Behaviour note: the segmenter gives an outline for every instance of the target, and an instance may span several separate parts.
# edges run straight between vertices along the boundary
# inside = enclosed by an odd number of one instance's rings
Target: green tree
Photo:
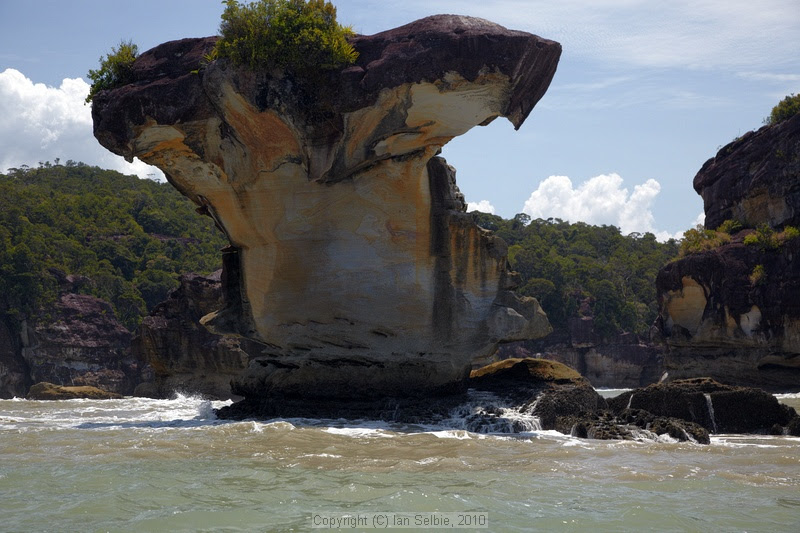
[[[111,303],[118,318],[130,329],[135,328],[144,316],[177,285],[177,273],[191,271],[208,274],[220,267],[219,249],[227,243],[209,218],[197,216],[194,205],[169,185],[69,161],[66,166],[43,162],[38,168],[24,167],[9,170],[7,175],[0,174],[0,313],[12,319],[45,314],[57,297],[58,288],[54,272],[84,276],[85,280],[74,283],[71,290],[96,296]],[[146,209],[148,214],[145,219],[159,222],[144,228],[136,219]]]
[[[765,123],[773,125],[789,119],[800,112],[800,94],[794,94],[794,93],[787,96],[773,108],[769,116],[765,119]]]
[[[342,26],[336,20],[336,8],[329,2],[322,0],[259,0],[246,4],[233,0],[226,0],[220,28],[221,38],[217,41],[216,52],[218,57],[230,59],[234,64],[247,66],[253,70],[278,68],[285,69],[302,76],[315,76],[319,70],[330,70],[354,63],[358,54],[347,39],[354,34],[351,28]]]
[[[110,89],[132,82],[132,66],[135,60],[138,56],[138,46],[130,41],[121,41],[117,47],[112,47],[111,53],[107,54],[104,58],[100,57],[100,68],[96,70],[89,70],[88,76],[92,83],[88,94],[85,101],[89,103],[99,91]]]

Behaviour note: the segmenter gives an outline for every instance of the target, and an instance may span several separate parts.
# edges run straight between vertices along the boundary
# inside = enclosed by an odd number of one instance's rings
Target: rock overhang
[[[145,53],[134,63],[134,83],[96,95],[93,107],[96,138],[111,151],[159,166],[173,185],[213,216],[233,244],[225,255],[227,308],[205,319],[210,328],[262,341],[266,349],[236,386],[245,397],[275,394],[336,396],[393,394],[448,389],[465,381],[472,359],[490,354],[498,342],[546,334],[550,326],[536,301],[515,296],[502,245],[471,222],[455,182],[455,171],[434,154],[452,138],[503,115],[519,128],[554,76],[561,49],[559,44],[470,17],[439,15],[371,36],[355,36],[352,41],[360,55],[355,65],[330,74],[321,87],[308,88],[286,73],[255,73],[218,60],[198,70],[201,58],[213,48],[215,37],[168,42]]]

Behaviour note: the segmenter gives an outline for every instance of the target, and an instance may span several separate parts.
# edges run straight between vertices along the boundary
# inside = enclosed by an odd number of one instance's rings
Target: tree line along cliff
[[[220,232],[214,231],[212,220],[197,215],[192,204],[169,185],[71,161],[62,164],[42,163],[37,167],[14,168],[0,175],[0,315],[15,323],[34,316],[47,321],[47,311],[57,298],[61,277],[73,276],[72,292],[99,297],[108,302],[123,325],[132,332],[145,316],[177,286],[179,274],[187,271],[209,273],[219,268],[219,251],[226,243]]]
[[[178,277],[185,272],[211,273],[219,268],[219,249],[228,244],[209,218],[196,215],[193,205],[170,185],[70,161],[13,169],[0,176],[0,317],[3,323],[2,343],[6,351],[20,351],[23,321],[48,340],[51,359],[59,357],[55,344],[68,344],[82,337],[99,337],[81,340],[122,359],[130,358],[130,343],[141,321],[179,285]],[[570,316],[595,315],[597,330],[610,337],[620,329],[643,334],[652,323],[656,313],[655,277],[657,270],[678,253],[676,242],[658,243],[651,234],[623,236],[616,227],[572,224],[558,220],[529,220],[522,214],[511,220],[476,212],[472,215],[482,227],[492,230],[510,244],[510,262],[520,275],[521,292],[541,299],[557,332],[566,330]],[[72,332],[55,333],[61,325],[72,327],[81,322],[94,325]],[[103,325],[102,314],[118,319],[124,328]],[[10,359],[0,362],[18,373],[37,375],[36,369],[14,369]],[[96,364],[115,366],[119,362],[100,361]],[[39,364],[30,357],[28,365]],[[68,311],[76,316],[61,316]]]

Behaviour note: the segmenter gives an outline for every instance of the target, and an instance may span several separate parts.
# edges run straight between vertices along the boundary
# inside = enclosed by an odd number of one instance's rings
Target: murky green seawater
[[[208,402],[180,396],[170,401],[135,399],[102,402],[81,400],[62,402],[0,401],[0,531],[310,531],[312,513],[429,512],[489,512],[489,531],[800,531],[800,438],[756,436],[715,436],[710,446],[656,442],[583,441],[552,432],[533,432],[520,436],[478,435],[459,430],[324,421],[224,422],[213,419]],[[800,408],[800,397],[783,397],[782,401]]]

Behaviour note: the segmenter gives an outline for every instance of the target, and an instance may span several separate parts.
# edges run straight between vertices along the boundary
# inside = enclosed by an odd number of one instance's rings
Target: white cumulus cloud
[[[495,214],[495,207],[487,200],[482,200],[478,202],[468,202],[467,209],[468,212],[477,211],[490,214]]]
[[[568,176],[551,176],[540,183],[538,187],[524,204],[523,211],[534,219],[558,218],[572,222],[580,221],[596,225],[613,225],[619,227],[622,234],[651,232],[661,241],[680,236],[657,230],[654,226],[654,217],[651,210],[653,202],[662,188],[655,179],[648,179],[645,183],[634,186],[632,193],[623,186],[623,179],[615,173],[596,176],[576,186]]]
[[[138,160],[130,163],[106,150],[93,138],[92,129],[91,107],[83,103],[90,87],[82,78],[64,79],[59,87],[52,87],[39,83],[35,83],[19,71],[10,68],[0,73],[0,157],[0,172],[23,165],[36,166],[39,162],[69,159],[144,177],[164,178],[161,171]]]

